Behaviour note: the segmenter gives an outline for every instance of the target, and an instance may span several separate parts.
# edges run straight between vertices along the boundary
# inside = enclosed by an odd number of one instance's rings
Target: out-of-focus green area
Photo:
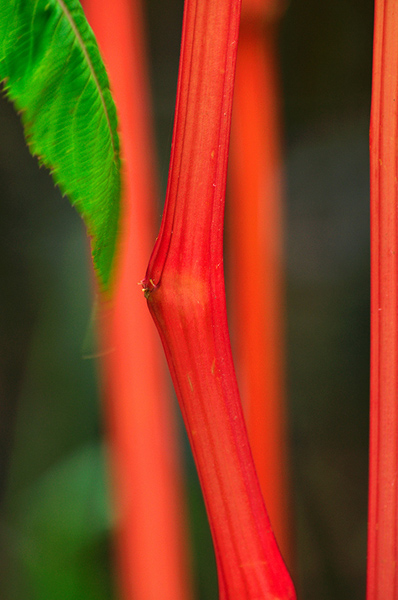
[[[104,558],[108,553],[109,521],[103,471],[103,453],[98,416],[99,410],[94,360],[85,360],[84,340],[90,325],[91,298],[88,249],[81,220],[54,188],[45,170],[38,167],[25,146],[20,125],[9,104],[2,101],[0,115],[1,250],[0,255],[1,282],[0,351],[0,465],[0,597],[5,599],[40,598],[109,598],[109,577],[104,569]]]
[[[369,0],[292,0],[283,19],[280,39],[285,129],[288,382],[293,486],[297,549],[297,583],[302,600],[355,600],[364,597],[365,584],[369,327],[368,150],[373,2]],[[116,600],[112,574],[110,532],[112,519],[108,502],[100,398],[92,337],[92,316],[95,308],[87,242],[81,220],[54,188],[47,173],[28,155],[18,119],[4,99],[0,106],[0,600]],[[145,4],[149,33],[151,68],[161,180],[164,187],[167,174],[174,105],[181,20],[181,0],[148,0]],[[187,492],[190,502],[197,600],[216,599],[216,580],[210,538],[191,458],[187,455]]]

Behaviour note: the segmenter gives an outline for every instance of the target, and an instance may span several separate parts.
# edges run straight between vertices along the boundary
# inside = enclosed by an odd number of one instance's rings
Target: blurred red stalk
[[[187,600],[191,597],[184,523],[183,493],[177,457],[176,430],[171,408],[171,400],[167,396],[167,381],[162,375],[160,348],[153,325],[142,298],[142,292],[137,283],[142,277],[154,237],[154,210],[155,200],[152,134],[150,125],[148,84],[145,69],[145,49],[140,1],[130,0],[85,0],[84,7],[98,40],[109,75],[119,117],[123,166],[122,228],[113,301],[104,307],[101,321],[104,352],[103,363],[105,386],[105,416],[110,449],[112,492],[116,516],[116,552],[121,594],[125,600]]]
[[[398,216],[398,192],[397,188],[398,166],[397,138],[398,70],[398,2],[394,0],[375,0],[375,11],[373,73],[370,139],[371,187],[371,318],[370,461],[368,547],[368,600],[396,600],[398,596],[398,489],[397,485],[398,471],[398,252],[397,236]]]
[[[177,102],[168,189],[161,230],[150,261],[144,284],[149,306],[160,333],[195,458],[212,532],[218,569],[221,600],[287,600],[295,597],[293,586],[278,550],[264,505],[250,450],[232,361],[226,317],[223,266],[223,212],[240,4],[239,0],[186,0],[185,6]]]
[[[282,213],[280,97],[276,46],[279,21],[284,3],[273,0],[243,0],[238,50],[231,141],[231,159],[229,171],[229,218],[228,253],[231,282],[231,309],[239,379],[251,447],[262,491],[278,544],[287,563],[292,564],[292,526],[289,508],[289,494],[287,478],[287,443],[284,376],[284,335],[283,236]]]

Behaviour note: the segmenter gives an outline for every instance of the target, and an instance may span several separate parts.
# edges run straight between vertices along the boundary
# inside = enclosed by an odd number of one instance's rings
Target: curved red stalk
[[[123,215],[119,257],[112,303],[104,307],[101,324],[104,349],[103,366],[105,373],[105,411],[107,434],[109,440],[113,498],[116,515],[116,553],[120,590],[124,600],[189,600],[192,596],[190,586],[186,543],[184,537],[184,513],[182,488],[177,457],[176,434],[170,399],[167,395],[167,381],[162,375],[161,349],[150,317],[142,300],[142,292],[137,283],[142,276],[154,236],[154,211],[155,199],[152,137],[150,129],[148,86],[146,81],[142,18],[140,2],[128,0],[85,0],[84,7],[98,40],[109,73],[114,97],[118,108],[124,169],[123,176]]]
[[[247,438],[231,355],[226,315],[222,250],[224,197],[240,5],[239,0],[187,0],[185,6],[176,113],[168,190],[161,230],[151,258],[144,284],[150,310],[160,333],[192,447],[201,483],[213,537],[219,577],[220,599],[225,600],[287,600],[295,597],[294,589],[276,544],[262,498]]]
[[[280,0],[243,0],[238,50],[231,141],[231,157],[229,173],[229,218],[228,253],[231,282],[231,310],[240,385],[251,447],[263,495],[279,547],[288,565],[292,565],[292,535],[287,470],[287,441],[285,408],[283,322],[284,318],[282,209],[280,107],[279,83],[277,73],[277,33],[282,4]]]
[[[370,133],[371,187],[371,390],[370,443],[369,521],[368,540],[368,600],[396,600],[398,596],[398,426],[398,209],[397,179],[398,175],[397,129],[398,83],[398,2],[394,0],[375,0],[375,17],[371,124]]]

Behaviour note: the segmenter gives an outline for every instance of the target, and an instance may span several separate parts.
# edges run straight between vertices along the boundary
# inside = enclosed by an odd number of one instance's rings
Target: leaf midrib
[[[108,126],[111,136],[111,140],[113,152],[114,156],[116,156],[116,148],[111,122],[102,89],[99,82],[92,63],[90,56],[87,51],[83,40],[78,29],[74,20],[71,14],[63,0],[57,0],[61,8],[69,22],[73,30],[81,48],[86,60],[98,91],[101,101]]]

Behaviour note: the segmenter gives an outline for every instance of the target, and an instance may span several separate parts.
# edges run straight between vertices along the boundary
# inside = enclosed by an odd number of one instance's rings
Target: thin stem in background
[[[287,600],[295,597],[294,589],[276,544],[264,505],[249,446],[232,360],[226,316],[223,267],[223,219],[226,173],[240,7],[240,0],[186,0],[185,6],[175,122],[167,198],[160,234],[150,261],[144,285],[149,307],[160,333],[196,462],[213,537],[219,578],[220,599],[225,600]]]
[[[138,282],[142,277],[154,237],[154,212],[155,200],[154,151],[150,121],[148,88],[145,69],[145,49],[140,1],[128,0],[85,0],[85,10],[97,37],[110,77],[112,90],[118,110],[121,134],[121,146],[123,162],[123,218],[114,297],[111,304],[104,307],[101,323],[104,347],[105,415],[110,454],[112,493],[116,516],[116,553],[120,590],[124,600],[188,600],[192,597],[190,584],[188,550],[186,541],[183,494],[176,444],[176,428],[160,355],[161,349],[156,336],[156,331],[146,309]]]
[[[394,0],[375,0],[374,48],[370,145],[371,177],[371,384],[369,514],[368,547],[368,600],[395,600],[398,596],[398,486],[398,252],[397,234],[398,216],[397,164],[398,54],[398,2]]]
[[[243,0],[238,52],[231,140],[231,159],[229,171],[228,244],[229,272],[231,280],[231,309],[239,380],[251,447],[262,491],[278,544],[288,565],[292,566],[292,521],[289,508],[289,491],[287,471],[287,431],[285,403],[284,342],[283,228],[282,219],[282,179],[280,98],[277,57],[277,34],[283,3],[278,1]]]

